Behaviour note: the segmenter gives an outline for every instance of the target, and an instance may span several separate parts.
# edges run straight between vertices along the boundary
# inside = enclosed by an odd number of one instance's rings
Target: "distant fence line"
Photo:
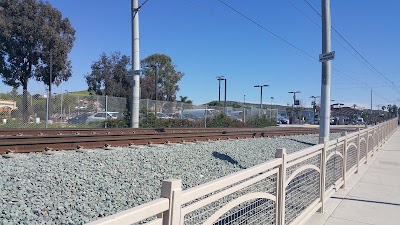
[[[115,118],[110,113],[114,112],[119,114],[119,118],[123,118],[123,113],[127,113],[128,103],[127,98],[92,95],[79,95],[71,93],[53,94],[49,100],[46,95],[34,94],[28,94],[26,107],[23,106],[23,98],[22,94],[0,93],[0,128],[44,128],[47,120],[48,127],[53,128],[65,128],[102,126],[101,123],[90,123],[94,121],[105,121],[106,118]],[[240,120],[244,122],[248,119],[264,116],[271,119],[279,117],[277,109],[269,108],[241,107],[237,108],[231,107],[220,107],[204,105],[196,105],[179,102],[156,101],[143,98],[140,102],[140,110],[147,113],[162,113],[171,118],[192,119],[189,115],[201,117],[207,116],[207,110],[215,110],[226,113],[234,119]],[[190,115],[188,110],[192,110]]]
[[[135,224],[158,225],[206,225],[261,224],[294,225],[303,224],[317,211],[324,212],[326,201],[335,193],[338,188],[345,188],[350,176],[358,171],[361,164],[368,162],[378,149],[394,132],[397,128],[397,120],[393,119],[388,121],[350,134],[344,133],[340,138],[316,145],[288,155],[285,149],[277,149],[275,159],[218,179],[183,191],[181,180],[173,179],[162,181],[161,198],[95,221],[87,225],[122,225]]]

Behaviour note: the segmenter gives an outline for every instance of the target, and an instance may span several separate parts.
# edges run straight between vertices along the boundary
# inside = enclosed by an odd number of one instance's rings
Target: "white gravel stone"
[[[317,135],[304,135],[273,138],[244,139],[236,141],[201,142],[191,145],[165,145],[148,148],[124,147],[118,147],[119,151],[106,151],[102,150],[88,151],[84,154],[73,151],[60,151],[64,154],[55,154],[49,157],[39,153],[28,153],[24,157],[6,158],[0,157],[0,224],[83,224],[156,199],[160,196],[161,180],[173,178],[182,179],[184,190],[264,162],[273,159],[277,148],[286,148],[288,153],[294,152],[308,147],[317,143],[318,139]],[[340,136],[333,133],[332,138]]]

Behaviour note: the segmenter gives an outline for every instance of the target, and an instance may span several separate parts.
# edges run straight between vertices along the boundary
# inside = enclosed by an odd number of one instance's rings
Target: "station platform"
[[[380,147],[374,156],[369,158],[368,164],[361,165],[358,174],[353,174],[347,183],[345,189],[340,189],[327,201],[325,211],[323,214],[316,212],[308,221],[305,225],[363,225],[367,224],[372,225],[400,225],[400,126],[398,129],[382,147]]]

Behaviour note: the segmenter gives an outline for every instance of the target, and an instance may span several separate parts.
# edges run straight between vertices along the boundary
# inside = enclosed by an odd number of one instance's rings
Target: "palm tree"
[[[191,101],[193,100],[188,100],[188,97],[186,96],[178,96],[180,97],[180,101],[177,102],[180,102],[190,104],[194,103]]]

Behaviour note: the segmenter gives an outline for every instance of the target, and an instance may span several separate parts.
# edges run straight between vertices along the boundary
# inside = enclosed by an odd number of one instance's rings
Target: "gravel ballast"
[[[0,157],[0,224],[83,224],[159,198],[162,180],[173,178],[182,179],[183,189],[187,189],[261,163],[273,159],[277,148],[286,148],[289,153],[309,147],[317,143],[318,135],[305,135],[271,138],[263,138],[210,142],[202,142],[194,144],[173,144],[169,145],[140,148],[119,147],[114,150],[98,150],[81,153],[70,151],[60,151],[53,155],[45,155],[41,153],[22,154],[16,157],[10,158]],[[339,134],[332,134],[330,138],[337,138]]]

